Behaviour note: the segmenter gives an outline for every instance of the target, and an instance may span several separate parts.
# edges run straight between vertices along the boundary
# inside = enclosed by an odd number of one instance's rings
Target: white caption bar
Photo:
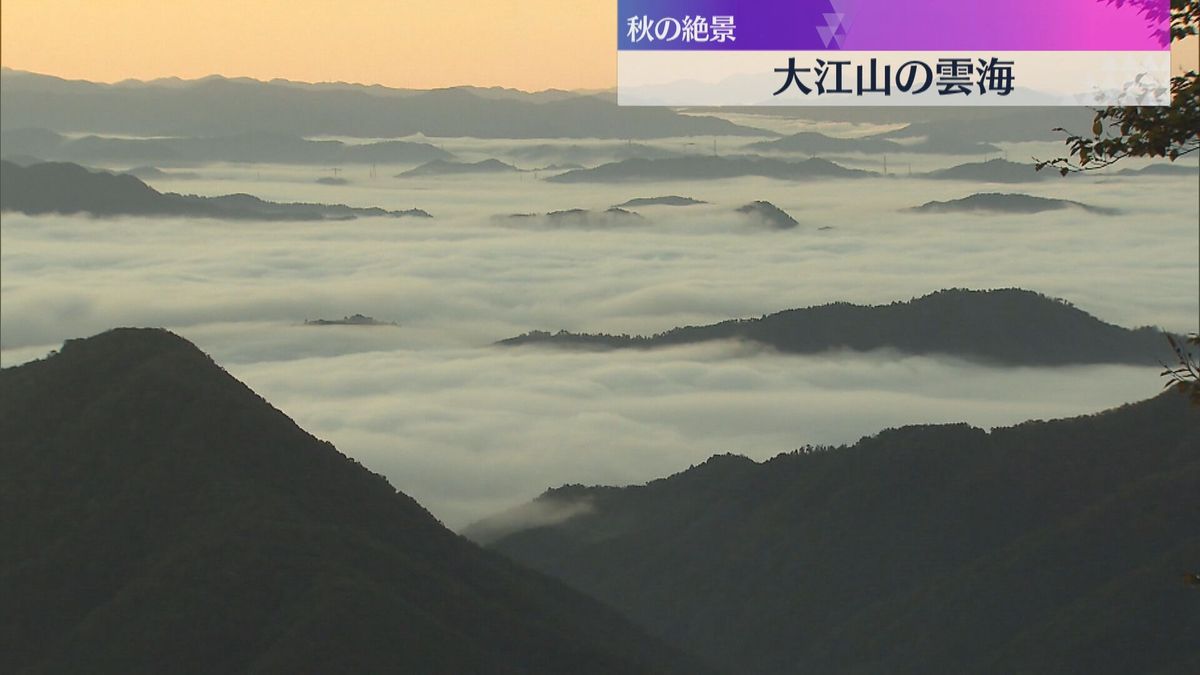
[[[629,106],[1044,106],[1169,105],[1170,53],[1166,51],[1142,52],[986,52],[722,51],[647,51],[627,50],[618,52],[618,103]],[[841,67],[842,83],[837,87],[835,61],[850,62]],[[858,68],[862,66],[865,92],[858,94]],[[875,60],[875,86],[870,81],[871,59]],[[930,83],[922,90],[928,66]],[[821,88],[817,80],[826,68]],[[798,71],[790,81],[788,70]]]

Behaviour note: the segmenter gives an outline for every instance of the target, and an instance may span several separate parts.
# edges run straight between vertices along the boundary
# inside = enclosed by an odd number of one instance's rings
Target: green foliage
[[[1172,78],[1170,83],[1171,105],[1154,107],[1136,106],[1112,106],[1096,111],[1089,134],[1070,134],[1066,140],[1070,156],[1037,162],[1035,168],[1054,167],[1062,174],[1104,168],[1127,157],[1164,157],[1172,161],[1200,149],[1200,74],[1193,70]],[[1177,41],[1200,33],[1200,3],[1196,0],[1170,0],[1170,40]],[[1160,19],[1157,2],[1133,0],[1130,4],[1135,5],[1151,22]],[[1130,86],[1137,91],[1147,86],[1140,77]],[[1119,5],[1126,0],[1109,0]],[[1055,131],[1069,132],[1060,128]]]

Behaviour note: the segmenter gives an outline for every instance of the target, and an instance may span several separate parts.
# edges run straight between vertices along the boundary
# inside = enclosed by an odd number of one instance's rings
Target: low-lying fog
[[[304,427],[385,476],[452,527],[533,497],[547,487],[569,482],[627,484],[673,473],[716,452],[734,451],[760,459],[810,443],[842,443],[896,424],[965,420],[983,427],[1087,412],[1153,395],[1161,386],[1156,370],[1122,367],[1007,369],[897,354],[784,356],[733,343],[655,351],[571,352],[490,347],[490,342],[534,329],[642,333],[838,300],[880,304],[948,287],[1024,287],[1063,298],[1109,322],[1194,331],[1198,321],[1197,206],[1195,177],[1076,177],[1017,185],[993,185],[900,177],[794,183],[761,179],[624,185],[557,185],[528,174],[397,179],[401,166],[341,170],[348,186],[315,185],[321,168],[223,165],[197,168],[200,179],[149,181],[160,190],[215,194],[247,192],[267,199],[426,209],[435,219],[365,219],[342,223],[227,223],[213,220],[3,216],[0,333],[4,366],[41,356],[64,340],[122,325],[167,326],[189,339]],[[1121,209],[1119,216],[1096,216],[1073,210],[1027,215],[918,215],[899,209],[986,191],[1020,192]],[[678,194],[711,202],[705,206],[640,208],[644,224],[605,230],[531,228],[497,215],[577,208],[603,209],[631,198]],[[800,228],[777,232],[754,228],[730,210],[755,199],[770,200],[800,221]],[[394,327],[303,326],[304,319],[339,318],[356,312],[400,324]],[[983,158],[921,158],[942,167]]]

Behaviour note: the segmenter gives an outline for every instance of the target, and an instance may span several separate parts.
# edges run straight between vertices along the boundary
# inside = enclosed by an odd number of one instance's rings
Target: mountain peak
[[[64,342],[59,355],[82,356],[91,356],[103,353],[119,352],[134,358],[146,358],[160,354],[174,352],[191,352],[200,356],[205,356],[194,344],[164,328],[142,327],[118,327],[90,337],[69,339]]]
[[[496,343],[505,346],[536,344],[590,348],[653,348],[720,340],[747,340],[787,353],[808,354],[847,349],[862,352],[889,348],[911,355],[945,355],[984,362],[1017,365],[1064,365],[1094,363],[1150,364],[1170,358],[1162,332],[1153,328],[1129,329],[1107,323],[1063,300],[1020,288],[981,290],[954,288],[884,305],[859,305],[844,301],[786,310],[756,318],[732,319],[710,325],[677,327],[649,336],[534,331]]]
[[[22,621],[0,634],[4,669],[56,672],[155,672],[168,663],[191,663],[198,672],[580,672],[694,672],[695,664],[637,630],[610,610],[566,587],[478,548],[443,527],[419,504],[327,443],[314,438],[183,338],[163,329],[122,328],[64,343],[62,350],[46,359],[0,370],[0,534],[0,598]]]

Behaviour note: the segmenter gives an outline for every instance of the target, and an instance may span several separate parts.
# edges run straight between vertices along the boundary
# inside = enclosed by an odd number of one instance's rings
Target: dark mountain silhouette
[[[616,227],[645,224],[645,219],[637,213],[620,207],[611,207],[602,211],[598,211],[579,208],[553,211],[542,214],[534,213],[511,214],[505,217],[503,222],[509,225],[529,225],[554,228],[579,228],[583,229]]]
[[[745,149],[756,152],[793,152],[809,154],[848,153],[878,154],[914,152],[917,145],[908,146],[877,136],[872,136],[861,138],[836,138],[817,132],[799,132],[782,138],[748,144]]]
[[[945,201],[930,201],[909,210],[917,212],[948,213],[975,212],[988,212],[1028,214],[1073,208],[1099,215],[1111,215],[1118,212],[1114,209],[1092,206],[1076,201],[1041,197],[1016,193],[977,193],[962,198]]]
[[[324,176],[316,179],[314,182],[318,184],[330,186],[344,186],[350,183],[349,179],[337,176]]]
[[[133,175],[93,171],[71,163],[46,163],[22,167],[3,160],[0,164],[0,210],[37,214],[56,213],[86,213],[98,216],[125,215],[150,216],[184,216],[242,220],[347,220],[362,216],[413,217],[431,217],[419,208],[399,211],[338,205],[269,202],[247,194],[239,194],[211,197],[158,192]]]
[[[518,168],[495,159],[489,159],[471,163],[440,160],[435,160],[396,175],[401,178],[444,175],[449,175],[483,173],[507,173],[520,172]]]
[[[405,163],[423,161],[450,160],[454,154],[427,143],[395,140],[390,140],[359,144],[344,144],[340,147],[334,147],[330,158],[322,161],[322,163],[372,164]],[[331,141],[306,141],[306,143],[326,143]]]
[[[618,107],[610,96],[572,94],[561,97],[529,96],[513,91],[511,95],[497,96],[467,87],[421,91],[345,84],[326,86],[280,81],[265,82],[244,78],[211,77],[195,80],[132,82],[110,85],[63,79],[4,69],[0,82],[0,115],[4,128],[43,127],[56,130],[112,134],[203,136],[266,132],[299,136],[337,135],[370,138],[400,138],[420,133],[429,137],[642,139],[708,135],[770,136],[774,134],[711,117],[681,114],[665,108]]]
[[[737,213],[750,216],[752,220],[770,229],[782,230],[794,228],[799,224],[793,217],[770,202],[759,200],[744,205],[736,209]]]
[[[0,633],[0,669],[5,672],[188,673],[278,672],[439,673],[690,673],[696,667],[632,627],[616,613],[553,580],[521,568],[452,534],[414,501],[325,442],[312,437],[183,339],[158,329],[118,329],[88,339],[67,341],[58,355],[0,372],[0,596],[5,608],[5,628]]]
[[[314,326],[362,326],[367,327],[386,326],[391,327],[399,325],[395,322],[390,322],[378,320],[373,317],[360,314],[348,315],[340,319],[325,319],[321,318],[310,320],[305,320],[305,325]]]
[[[496,343],[503,346],[542,345],[585,348],[653,348],[718,340],[739,339],[759,343],[786,353],[815,353],[838,349],[861,351],[891,349],[910,354],[938,354],[1012,365],[1049,366],[1092,363],[1120,363],[1156,365],[1172,357],[1162,333],[1154,328],[1127,329],[1104,322],[1065,302],[1021,289],[986,290],[951,289],[937,292],[909,301],[876,306],[862,306],[843,302],[781,312],[754,319],[736,319],[705,326],[686,326],[650,336],[532,332]]]
[[[667,196],[644,198],[634,198],[615,206],[618,208],[635,208],[639,207],[660,205],[665,206],[686,206],[706,204],[708,202],[687,197],[671,195]]]
[[[1036,182],[1054,177],[1059,178],[1058,174],[1035,171],[1034,165],[1017,163],[1002,159],[992,159],[983,162],[967,163],[923,174],[920,176],[933,179],[1004,183],[1021,183]]]
[[[1194,637],[1200,629],[1200,593],[1184,580],[1200,558],[1200,411],[1174,391],[1153,399],[1095,415],[984,431],[963,424],[893,428],[846,448],[804,448],[760,464],[742,457],[720,456],[669,478],[626,488],[567,486],[546,492],[533,503],[544,524],[520,531],[514,518],[485,521],[467,530],[510,557],[560,578],[613,605],[656,634],[733,672],[761,675],[784,673],[974,673],[985,675],[1032,673],[1104,675],[1195,672],[1200,660]]]
[[[631,159],[602,165],[594,168],[571,171],[547,178],[546,181],[562,183],[702,180],[752,176],[757,176],[789,180],[799,180],[832,177],[862,177],[874,175],[870,172],[846,168],[832,162],[817,158],[795,162],[766,158],[703,156],[693,156],[673,159]]]
[[[72,138],[42,129],[11,129],[0,132],[6,152],[23,152],[54,160],[78,162],[151,162],[174,165],[219,162],[303,164],[325,164],[416,163],[451,158],[452,154],[428,143],[405,141],[389,141],[355,144],[334,140],[310,140],[297,136],[268,132],[247,132],[234,135],[217,135],[201,137],[155,138],[133,138],[90,136]]]

